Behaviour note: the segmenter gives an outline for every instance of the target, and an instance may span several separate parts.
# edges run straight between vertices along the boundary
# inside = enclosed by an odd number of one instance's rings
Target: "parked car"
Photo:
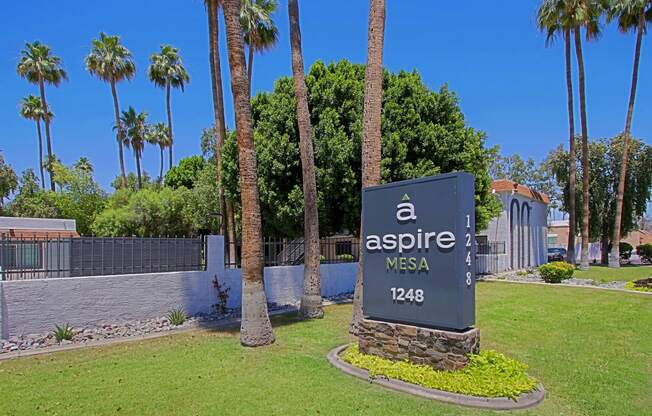
[[[567,250],[564,248],[548,248],[547,254],[548,262],[557,261],[565,261],[567,257]]]

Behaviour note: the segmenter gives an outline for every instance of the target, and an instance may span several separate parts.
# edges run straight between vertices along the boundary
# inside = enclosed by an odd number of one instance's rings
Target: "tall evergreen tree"
[[[617,20],[619,30],[624,33],[635,31],[636,37],[631,85],[626,117],[622,160],[616,197],[616,208],[613,238],[613,246],[609,260],[609,267],[616,268],[620,267],[620,259],[619,246],[621,239],[621,227],[623,208],[623,203],[628,165],[628,153],[631,136],[631,128],[637,87],[641,47],[643,35],[647,32],[647,26],[652,20],[652,0],[613,0],[608,11],[608,21]]]
[[[50,179],[50,190],[54,192],[55,188],[51,162],[54,158],[53,146],[50,129],[50,112],[46,98],[45,89],[45,84],[52,85],[58,87],[63,80],[67,80],[67,75],[61,64],[61,59],[51,53],[51,49],[48,46],[36,41],[32,43],[27,43],[21,53],[21,57],[17,69],[17,73],[31,83],[38,85],[40,93],[40,97],[43,109],[43,118],[45,126],[47,149],[47,163]]]
[[[89,54],[85,59],[85,64],[88,71],[102,80],[110,84],[112,93],[116,131],[117,131],[116,138],[118,145],[120,169],[122,187],[127,187],[127,182],[124,161],[123,147],[125,143],[125,135],[120,122],[120,108],[118,98],[116,84],[124,80],[130,80],[135,76],[136,68],[130,51],[120,43],[120,36],[113,36],[100,33],[99,38],[93,40],[91,50]]]
[[[161,49],[159,54],[152,54],[150,59],[151,63],[148,69],[148,78],[157,86],[165,89],[167,120],[168,118],[168,130],[170,139],[169,152],[169,168],[173,167],[173,151],[174,139],[172,123],[171,100],[171,88],[178,88],[184,91],[185,84],[189,82],[190,78],[179,55],[178,49],[170,45],[161,45]]]
[[[240,178],[242,213],[242,296],[241,343],[246,346],[260,346],[270,344],[275,340],[267,308],[267,299],[265,294],[263,274],[264,258],[261,217],[257,178],[257,166],[253,132],[248,80],[245,71],[244,47],[240,19],[241,0],[224,0],[224,10],[230,71],[236,123],[240,172]]]
[[[364,106],[363,113],[362,172],[362,188],[379,184],[381,177],[381,127],[383,72],[383,54],[385,23],[385,0],[371,0],[370,4],[368,30],[368,45],[367,64],[365,72]],[[363,263],[362,258],[364,252],[362,243],[360,249],[359,263],[356,280],[353,303],[353,313],[350,328],[350,333],[357,334],[360,323],[363,318],[362,304],[363,298]],[[361,219],[361,236],[364,232]]]

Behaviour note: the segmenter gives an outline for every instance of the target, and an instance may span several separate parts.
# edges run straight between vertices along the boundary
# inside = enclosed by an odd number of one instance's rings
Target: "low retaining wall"
[[[0,338],[6,339],[13,336],[51,331],[56,324],[68,323],[79,327],[148,319],[164,316],[173,308],[182,307],[189,314],[208,313],[217,301],[216,292],[211,283],[216,275],[220,282],[230,288],[229,307],[239,309],[241,302],[241,269],[224,269],[224,240],[222,236],[209,236],[207,243],[207,267],[205,271],[174,272],[26,280],[0,282]],[[298,305],[303,287],[303,266],[265,267],[265,284],[268,301],[284,305]],[[353,291],[357,269],[357,263],[321,265],[322,296],[332,296]]]

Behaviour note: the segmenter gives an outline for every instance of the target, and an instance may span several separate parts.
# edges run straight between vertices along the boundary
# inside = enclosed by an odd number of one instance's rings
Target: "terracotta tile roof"
[[[541,202],[545,204],[549,204],[549,197],[544,193],[535,191],[524,185],[520,184],[508,179],[500,179],[492,182],[492,189],[498,192],[510,192],[514,191],[518,194],[524,196],[533,200]]]
[[[2,229],[0,232],[0,237],[11,239],[53,239],[60,238],[79,237],[79,234],[73,230],[46,230],[40,229],[36,230],[22,229]]]

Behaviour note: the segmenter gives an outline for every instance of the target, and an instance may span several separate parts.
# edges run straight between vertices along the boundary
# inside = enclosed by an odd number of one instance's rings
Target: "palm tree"
[[[159,54],[152,54],[150,59],[151,63],[148,69],[148,78],[158,87],[165,88],[166,98],[166,107],[168,122],[168,128],[170,137],[169,154],[169,169],[173,164],[173,144],[174,140],[173,135],[170,96],[171,88],[179,88],[184,91],[185,84],[191,81],[188,74],[179,55],[179,49],[169,45],[161,45]]]
[[[146,112],[137,113],[131,105],[127,110],[122,112],[122,116],[120,118],[120,122],[125,132],[125,144],[133,150],[135,158],[138,183],[138,189],[142,189],[142,178],[140,161],[141,160],[147,133],[147,124],[146,120],[147,116]]]
[[[275,340],[267,308],[267,301],[264,289],[263,268],[263,248],[261,216],[257,179],[256,153],[254,143],[248,81],[245,71],[244,47],[240,19],[241,0],[224,0],[223,6],[225,19],[231,82],[236,122],[242,210],[242,296],[241,343],[246,346],[260,346],[270,344]]]
[[[216,178],[218,185],[218,204],[223,219],[220,223],[220,234],[225,235],[228,249],[226,254],[228,259],[229,264],[234,264],[236,260],[235,223],[233,212],[233,201],[225,197],[222,182],[222,148],[226,138],[226,130],[220,56],[219,49],[219,43],[218,10],[221,0],[205,0],[207,8],[209,35],[209,53],[214,114],[215,120],[215,129],[216,139],[215,150]]]
[[[588,132],[586,106],[585,68],[582,48],[581,31],[584,27],[586,40],[598,38],[600,32],[599,21],[603,11],[601,4],[596,0],[569,0],[571,3],[573,25],[576,57],[578,64],[578,73],[580,104],[580,110],[582,145],[582,190],[583,194],[582,201],[582,224],[581,233],[582,237],[580,270],[589,270],[589,255],[588,251],[589,239],[590,207],[589,201],[590,195],[589,189],[590,183],[589,160]]]
[[[32,43],[27,43],[21,53],[21,57],[17,69],[18,75],[39,86],[40,96],[43,109],[43,118],[45,126],[48,160],[54,159],[52,142],[50,130],[50,113],[45,94],[45,83],[58,87],[62,80],[67,80],[67,75],[61,66],[61,58],[51,54],[51,50],[48,46],[36,41]],[[55,185],[51,168],[51,165],[49,169],[50,183],[50,188],[53,192]]]
[[[311,134],[311,124],[308,103],[308,94],[304,76],[298,1],[294,0],[289,0],[288,7],[293,76],[296,96],[297,123],[299,132],[304,200],[304,242],[305,246],[304,277],[304,285],[300,308],[300,315],[307,318],[323,318],[320,278],[320,256],[319,225],[313,144]]]
[[[45,189],[44,169],[43,152],[43,146],[41,128],[41,120],[44,119],[43,114],[43,107],[40,98],[33,95],[29,95],[21,100],[20,115],[26,119],[35,121],[37,130],[38,144],[38,155],[41,184],[42,189]]]
[[[166,127],[165,123],[160,122],[153,125],[148,126],[146,134],[146,141],[151,144],[159,146],[160,154],[160,169],[158,182],[161,184],[163,179],[164,154],[164,150],[169,146],[171,142],[168,128]]]
[[[276,0],[242,0],[242,4],[240,12],[240,17],[245,43],[248,48],[248,60],[246,64],[248,77],[249,89],[251,87],[254,53],[267,51],[275,46],[278,40],[278,30],[273,21],[271,16],[276,10],[278,5]]]
[[[116,139],[118,143],[120,168],[121,172],[122,187],[126,187],[127,183],[125,170],[123,149],[124,139],[124,133],[120,121],[120,112],[116,84],[126,79],[130,80],[134,77],[136,69],[131,53],[128,49],[121,44],[119,36],[111,36],[104,33],[100,33],[99,38],[92,41],[92,46],[91,51],[85,59],[85,64],[88,71],[102,80],[110,84],[113,100],[115,124],[117,131]]]
[[[367,64],[365,72],[365,85],[363,119],[362,168],[362,188],[379,184],[381,177],[381,117],[382,109],[383,53],[385,22],[385,0],[371,0],[370,4],[368,30],[368,49]],[[363,296],[363,270],[362,263],[363,249],[361,244],[359,259],[360,259],[357,273],[353,304],[353,314],[350,329],[350,333],[357,334],[359,325],[363,318],[362,304]],[[361,224],[361,234],[365,235]]]
[[[621,238],[621,228],[624,192],[627,169],[628,151],[631,133],[631,127],[636,94],[642,37],[646,33],[647,25],[652,19],[652,0],[614,0],[607,15],[609,21],[617,19],[619,29],[623,34],[631,30],[636,31],[636,38],[633,68],[630,92],[624,134],[623,154],[616,198],[616,208],[611,255],[609,259],[609,267],[620,268],[620,257],[619,246]]]
[[[544,0],[538,12],[538,17],[537,22],[539,29],[546,33],[547,37],[546,41],[546,45],[550,45],[558,34],[562,35],[564,39],[565,55],[565,70],[567,90],[567,103],[569,126],[569,153],[575,156],[575,140],[574,101],[572,79],[572,68],[571,55],[572,51],[571,42],[572,23],[569,19],[567,6],[568,0]],[[567,246],[567,257],[566,261],[575,266],[576,215],[576,171],[575,158],[571,156],[569,167],[569,202],[568,206],[569,216],[569,232]]]
[[[94,170],[92,163],[90,161],[87,157],[81,156],[75,164],[74,168],[82,172],[89,174],[93,172]]]

